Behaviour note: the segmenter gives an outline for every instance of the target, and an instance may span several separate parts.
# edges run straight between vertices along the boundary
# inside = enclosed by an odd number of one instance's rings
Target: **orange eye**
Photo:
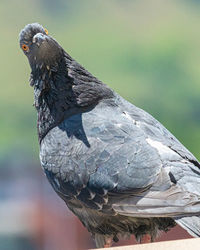
[[[47,36],[48,34],[48,30],[45,28],[44,30],[46,34]]]
[[[23,43],[22,48],[24,51],[28,51],[29,47],[25,44],[24,45]]]

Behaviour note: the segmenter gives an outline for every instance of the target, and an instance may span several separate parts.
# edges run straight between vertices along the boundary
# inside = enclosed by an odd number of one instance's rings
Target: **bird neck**
[[[113,92],[105,85],[99,81],[81,66],[69,57],[65,57],[52,67],[50,67],[43,65],[34,69],[31,74],[30,83],[34,88],[34,105],[36,108],[38,115],[37,125],[39,141],[41,141],[48,132],[51,129],[59,124],[65,119],[71,116],[71,115],[89,111],[96,106],[99,101],[104,98],[110,98],[113,96]]]

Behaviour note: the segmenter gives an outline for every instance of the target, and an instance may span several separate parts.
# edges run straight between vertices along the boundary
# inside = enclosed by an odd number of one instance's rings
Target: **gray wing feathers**
[[[41,147],[40,156],[43,167],[49,171],[53,172],[58,179],[71,184],[78,190],[76,195],[90,207],[93,201],[100,204],[104,196],[108,199],[108,203],[117,213],[129,216],[162,216],[167,216],[178,217],[184,214],[197,214],[200,210],[199,198],[200,188],[200,171],[197,165],[199,164],[195,157],[172,135],[158,122],[148,114],[125,101],[121,99],[116,101],[119,105],[113,107],[103,104],[99,105],[91,111],[80,116],[74,116],[66,120],[58,127],[51,130],[41,143]],[[91,196],[91,192],[102,196],[94,195]],[[66,188],[61,192],[67,192]],[[87,190],[83,189],[87,186]]]
[[[186,215],[199,214],[200,208],[200,202],[199,198],[195,195],[188,192],[184,192],[179,188],[175,187],[171,187],[171,188],[165,191],[149,191],[140,195],[134,195],[131,197],[123,199],[117,202],[117,204],[113,204],[113,207],[116,212],[122,215],[130,216],[135,217],[172,217],[172,218],[181,216]]]
[[[65,131],[57,127],[51,130],[42,142],[40,154],[41,162],[45,169],[51,170],[61,176],[63,180],[67,181],[74,172],[84,170],[89,177],[88,184],[91,188],[104,188],[108,190],[115,188],[120,191],[139,189],[145,187],[154,183],[161,169],[161,162],[157,155],[156,150],[149,145],[146,141],[145,135],[136,126],[134,130],[132,125],[125,117],[112,115],[112,109],[107,111],[110,119],[104,120],[103,115],[106,111],[102,110],[98,116],[91,112],[84,114],[82,120],[85,132],[90,146],[85,145],[82,140],[78,138],[72,133],[69,137]]]
[[[133,105],[118,95],[117,96],[116,101],[130,116],[136,123],[146,135],[154,140],[158,141],[162,143],[173,150],[183,158],[189,160],[195,164],[199,167],[200,167],[200,165],[198,161],[191,152],[186,149],[164,126],[148,113],[141,109]]]

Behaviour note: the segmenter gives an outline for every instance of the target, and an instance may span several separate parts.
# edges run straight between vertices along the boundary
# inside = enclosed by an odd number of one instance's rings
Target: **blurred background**
[[[71,1],[67,0],[0,0],[0,7],[0,249],[5,250],[80,250],[95,246],[88,233],[57,196],[47,182],[40,167],[38,153],[39,149],[36,132],[36,113],[33,107],[33,90],[29,85],[29,78],[30,70],[27,59],[19,48],[18,35],[21,29],[28,23],[38,22],[48,29],[49,33],[63,46],[68,53],[92,73],[131,102],[149,112],[161,122],[200,160],[200,0],[170,0],[166,1],[158,0],[75,0]],[[191,237],[178,227],[163,235],[157,240],[167,240]],[[132,237],[130,241],[120,243],[132,244],[136,242]]]

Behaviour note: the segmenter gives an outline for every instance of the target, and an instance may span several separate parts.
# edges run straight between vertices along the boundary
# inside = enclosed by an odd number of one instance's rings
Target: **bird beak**
[[[45,35],[41,33],[38,33],[33,37],[32,42],[38,46],[39,47],[46,39],[46,35]]]

